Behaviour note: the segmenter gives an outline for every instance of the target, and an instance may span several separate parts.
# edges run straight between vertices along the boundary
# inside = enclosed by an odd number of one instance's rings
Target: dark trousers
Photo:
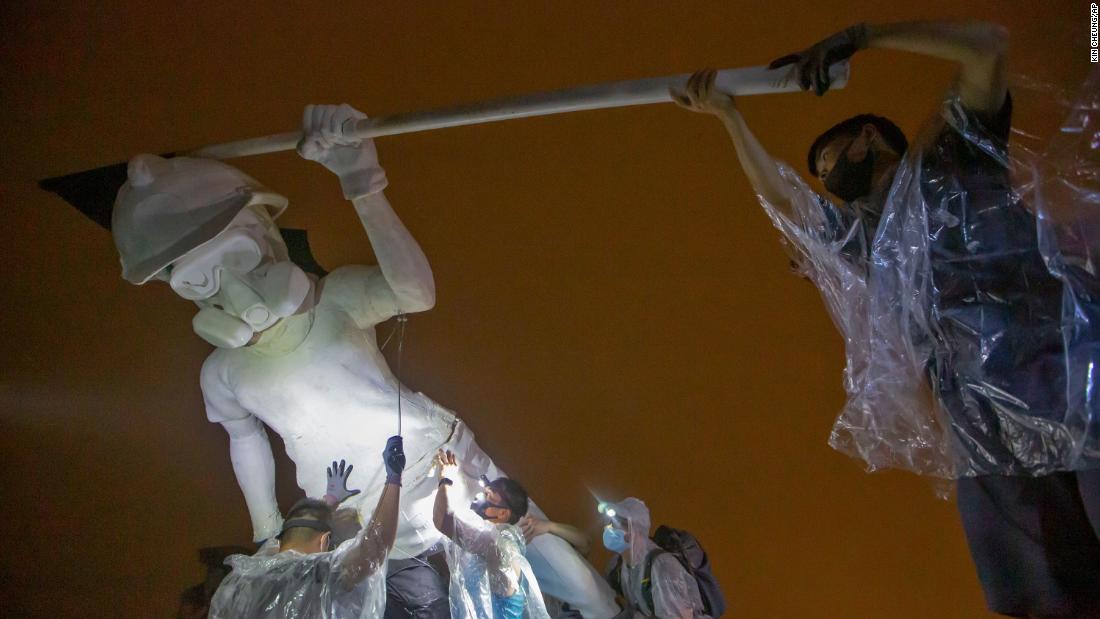
[[[448,593],[449,574],[443,552],[429,552],[410,559],[392,559],[388,561],[387,584],[387,602],[383,619],[450,619],[450,611]]]
[[[971,554],[990,609],[995,612],[1015,616],[1100,618],[1100,469],[1074,473],[1060,473],[1039,477],[1025,477],[989,475],[959,479],[957,486],[958,506]]]

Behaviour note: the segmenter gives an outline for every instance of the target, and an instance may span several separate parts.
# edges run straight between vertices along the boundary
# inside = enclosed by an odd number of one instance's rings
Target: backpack
[[[707,554],[694,535],[687,531],[662,525],[657,528],[652,539],[659,547],[650,551],[645,559],[642,587],[643,600],[650,613],[654,612],[651,579],[653,562],[660,554],[672,554],[695,580],[703,603],[703,610],[707,615],[716,619],[726,611],[726,602],[721,589],[712,571]],[[610,585],[620,595],[624,595],[621,589],[622,556],[617,556],[607,577]]]

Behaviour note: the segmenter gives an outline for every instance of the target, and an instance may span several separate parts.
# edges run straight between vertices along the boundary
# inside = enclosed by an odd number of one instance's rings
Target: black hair
[[[908,141],[904,134],[898,126],[887,118],[871,114],[861,114],[847,119],[838,123],[817,137],[810,147],[807,157],[808,169],[814,177],[818,176],[817,161],[818,151],[834,139],[838,137],[854,137],[858,135],[864,125],[869,124],[873,125],[889,146],[900,156],[907,150]]]
[[[293,520],[306,520],[317,521],[322,529],[304,526],[294,526],[283,529],[278,538],[285,543],[308,542],[327,531],[332,531],[333,510],[331,506],[325,502],[317,499],[303,498],[294,504],[287,513],[285,519],[288,523]]]
[[[359,519],[359,514],[357,509],[352,507],[346,507],[334,510],[332,521],[332,527],[331,544],[334,549],[342,543],[356,536],[363,527]]]
[[[521,484],[512,479],[501,477],[489,483],[488,487],[494,490],[502,499],[505,505],[511,512],[510,524],[514,524],[528,512],[528,494]]]

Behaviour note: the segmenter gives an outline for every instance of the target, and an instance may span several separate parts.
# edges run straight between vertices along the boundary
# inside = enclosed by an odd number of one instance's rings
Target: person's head
[[[332,520],[332,528],[331,547],[336,548],[345,541],[349,540],[356,536],[363,527],[358,509],[350,507],[345,507],[335,510]]]
[[[838,123],[817,137],[808,151],[807,160],[810,173],[822,181],[829,192],[847,202],[866,196],[876,188],[885,187],[888,182],[886,175],[891,174],[893,164],[897,162],[907,149],[908,142],[903,132],[890,120],[873,114],[861,114]]]
[[[329,550],[333,521],[333,508],[323,501],[306,498],[299,501],[287,512],[282,531],[279,535],[280,551],[294,550],[308,554]]]
[[[477,512],[484,519],[497,524],[515,524],[528,512],[528,494],[521,484],[511,479],[502,477],[488,483],[484,490],[484,500],[478,504]]]
[[[643,557],[649,548],[650,513],[644,502],[634,497],[629,497],[616,503],[600,503],[597,510],[608,520],[603,532],[603,542],[606,549],[625,555],[633,564],[639,557]]]
[[[124,279],[139,285],[155,278],[169,283],[175,293],[201,307],[193,322],[196,333],[217,347],[232,348],[242,346],[286,316],[298,311],[308,299],[312,284],[307,275],[289,260],[288,250],[274,222],[288,204],[286,198],[271,191],[238,170],[219,161],[187,157],[163,158],[152,155],[138,155],[129,162],[128,178],[118,192],[112,216],[112,231],[121,259]]]

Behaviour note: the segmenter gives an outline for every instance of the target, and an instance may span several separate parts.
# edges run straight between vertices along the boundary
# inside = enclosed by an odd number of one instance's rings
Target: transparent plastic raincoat
[[[525,556],[526,547],[522,533],[516,525],[496,524],[484,520],[469,510],[457,510],[454,514],[454,538],[447,546],[447,558],[451,577],[450,588],[451,616],[455,619],[549,619],[538,583]]]
[[[623,594],[627,608],[633,609],[634,617],[657,617],[661,619],[687,619],[707,617],[695,578],[689,573],[674,555],[663,551],[650,539],[649,532],[651,524],[650,513],[644,502],[636,498],[630,497],[609,506],[615,510],[615,518],[620,528],[624,528],[628,536],[629,547],[618,571],[619,589]],[[652,605],[650,609],[644,590],[645,568],[648,556],[655,551],[649,583]]]
[[[271,539],[253,556],[233,555],[225,560],[232,570],[219,587],[212,600],[210,615],[211,619],[317,619],[376,619],[382,617],[385,607],[385,557],[366,566],[356,565],[346,559],[366,539],[362,533],[328,552],[305,554],[296,551],[278,552],[279,541]]]
[[[1100,368],[1100,277],[1097,272],[1100,231],[1100,149],[1100,73],[1094,73],[1076,97],[1058,102],[1065,123],[1045,147],[1008,146],[1015,98],[1050,98],[1053,89],[1018,79],[998,114],[986,114],[967,109],[952,95],[903,156],[888,192],[839,207],[812,191],[793,169],[781,164],[781,175],[789,184],[792,207],[787,213],[761,198],[762,206],[784,236],[803,273],[815,283],[846,345],[845,388],[849,397],[829,437],[832,447],[864,460],[871,470],[894,467],[942,478],[988,474],[1033,475],[1100,467]]]

